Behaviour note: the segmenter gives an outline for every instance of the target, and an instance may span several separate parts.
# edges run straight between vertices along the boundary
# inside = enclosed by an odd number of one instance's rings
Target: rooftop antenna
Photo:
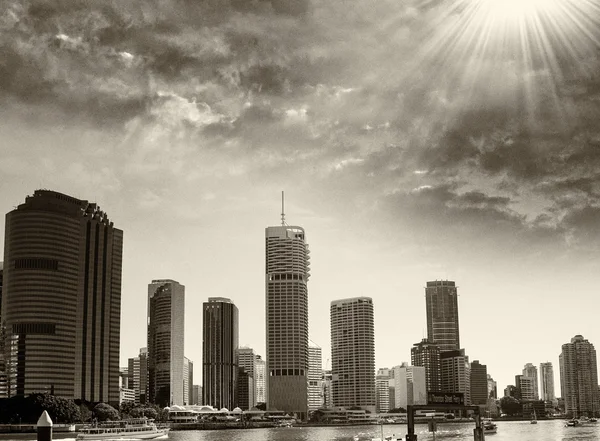
[[[281,225],[284,226],[285,226],[285,220],[284,203],[284,191],[280,192],[282,193],[281,195],[282,201],[281,199],[282,204],[281,221]]]

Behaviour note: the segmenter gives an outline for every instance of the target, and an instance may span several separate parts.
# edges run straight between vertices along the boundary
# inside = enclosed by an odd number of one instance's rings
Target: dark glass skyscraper
[[[425,367],[426,379],[426,388],[427,392],[437,392],[441,391],[440,351],[439,346],[431,342],[427,339],[422,339],[420,343],[415,343],[411,350],[411,364],[414,366],[420,366]]]
[[[429,281],[426,287],[427,336],[429,341],[435,343],[439,346],[440,352],[460,350],[457,289],[454,281]]]
[[[265,232],[266,246],[266,272],[265,276],[266,292],[266,364],[268,384],[267,388],[268,400],[267,409],[275,409],[297,414],[299,418],[306,419],[308,410],[307,403],[308,361],[308,297],[307,284],[309,277],[309,252],[303,227],[283,225],[274,227],[267,227]]]
[[[4,262],[4,289],[2,303],[2,323],[8,371],[8,392],[10,396],[21,395],[43,391],[67,398],[79,398],[93,402],[101,401],[119,405],[119,370],[121,275],[123,232],[113,227],[106,214],[95,204],[53,191],[38,190],[15,209],[6,215]]]
[[[238,405],[237,400],[238,361],[237,355],[239,334],[238,315],[238,308],[232,303],[230,299],[213,297],[203,304],[203,394],[203,404],[211,405],[216,408],[220,409],[224,407],[231,410]]]

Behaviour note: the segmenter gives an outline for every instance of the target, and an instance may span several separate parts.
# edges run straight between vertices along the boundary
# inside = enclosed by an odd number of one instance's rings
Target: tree
[[[266,403],[262,402],[258,403],[257,402],[256,408],[259,410],[266,411]]]
[[[500,405],[502,412],[510,416],[516,415],[522,413],[522,405],[520,401],[513,397],[509,396],[505,396],[500,399]]]
[[[402,407],[397,407],[399,408],[395,408],[388,411],[388,413],[406,413],[407,411],[406,409]]]
[[[99,403],[94,407],[93,412],[95,418],[99,421],[112,421],[119,420],[119,414],[117,410],[108,404],[104,403]]]

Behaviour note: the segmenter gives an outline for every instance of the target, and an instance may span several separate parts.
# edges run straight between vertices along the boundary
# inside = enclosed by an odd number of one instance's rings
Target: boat
[[[588,421],[592,423],[594,423],[598,421],[597,418],[592,417],[592,419],[591,417]]]
[[[565,426],[566,427],[574,427],[582,425],[582,423],[577,419],[573,419],[566,421]]]
[[[530,422],[530,424],[537,424],[537,418],[535,409],[533,409],[533,418]]]
[[[77,441],[86,440],[128,439],[154,439],[168,435],[169,428],[158,428],[152,419],[144,418],[139,418],[113,422],[96,423],[86,426],[80,430],[77,436]]]
[[[482,426],[484,435],[485,434],[493,434],[497,433],[497,425],[490,419],[484,419]]]

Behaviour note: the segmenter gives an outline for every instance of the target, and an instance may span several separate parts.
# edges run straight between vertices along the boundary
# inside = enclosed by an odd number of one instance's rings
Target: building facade
[[[135,393],[135,404],[147,404],[148,380],[148,352],[146,347],[140,349],[138,357],[128,359],[129,388],[133,389]]]
[[[559,357],[561,384],[561,394],[565,401],[565,410],[568,415],[575,417],[587,416],[596,418],[600,412],[598,385],[597,364],[596,353],[594,345],[580,335],[576,335],[572,338],[570,343],[563,344],[561,353]]]
[[[492,375],[487,374],[487,384],[488,398],[495,399],[499,398],[498,397],[497,390],[497,382],[490,376]]]
[[[266,293],[266,345],[267,409],[278,409],[294,415],[305,421],[308,415],[307,387],[309,363],[308,356],[308,305],[309,253],[304,228],[282,224],[281,226],[267,227],[265,231],[266,249],[265,289]]]
[[[148,402],[164,407],[184,404],[184,325],[185,303],[185,287],[176,281],[168,279],[158,279],[152,281],[148,286]]]
[[[521,400],[526,401],[535,401],[535,387],[534,378],[523,375],[515,375],[515,385],[519,391],[519,395]]]
[[[438,345],[425,338],[421,342],[415,343],[411,349],[411,364],[415,366],[421,366],[425,368],[426,376],[426,387],[428,392],[437,392],[441,391],[440,353],[440,349]]]
[[[8,398],[8,381],[6,371],[5,355],[4,346],[4,329],[2,326],[2,295],[3,273],[3,262],[0,262],[0,399]]]
[[[381,368],[377,370],[376,379],[376,413],[385,413],[394,407],[395,401],[390,398],[390,382],[393,378],[393,369]]]
[[[457,393],[462,393],[464,396],[465,405],[471,405],[470,388],[470,365],[468,357],[465,354],[465,349],[454,351],[449,351],[442,353],[440,357],[441,373],[441,384],[442,392]]]
[[[420,366],[409,366],[406,362],[401,365],[393,367],[393,378],[392,380],[394,392],[394,408],[400,407],[406,409],[408,405],[420,405],[427,404],[426,375],[425,368]]]
[[[536,366],[531,363],[527,363],[524,367],[522,371],[523,376],[529,377],[533,379],[533,394],[535,400],[539,400],[538,377],[538,371]]]
[[[436,343],[439,347],[441,352],[459,350],[460,348],[457,288],[454,281],[429,281],[426,285],[427,338],[431,342]]]
[[[188,405],[192,404],[193,394],[192,388],[193,382],[193,362],[186,357],[184,357],[183,374],[183,395],[184,405]]]
[[[220,297],[213,297],[203,304],[203,399],[204,403],[220,409],[224,407],[231,410],[237,406],[238,351],[239,347],[239,315],[237,306],[229,299]]]
[[[545,362],[540,364],[539,372],[540,374],[540,386],[541,392],[540,399],[546,402],[553,402],[555,399],[553,366],[551,362]]]
[[[21,396],[36,392],[46,392],[65,398],[107,402],[118,406],[120,397],[119,382],[121,279],[123,232],[117,229],[97,204],[49,190],[36,190],[25,202],[6,215],[3,288],[1,314],[7,372],[8,396]]]
[[[308,381],[308,386],[307,390],[308,396],[308,411],[312,412],[322,407],[323,403],[322,376],[322,348],[315,345],[309,345],[309,358]]]
[[[332,390],[334,406],[345,407],[358,407],[371,412],[375,412],[376,405],[375,394],[375,359],[374,336],[374,312],[372,299],[368,297],[358,297],[356,298],[344,299],[331,302],[330,313],[331,329],[332,373]]]
[[[470,370],[470,390],[471,404],[476,405],[485,405],[489,396],[488,391],[488,384],[487,365],[480,364],[479,360],[475,360],[471,363]]]
[[[193,385],[193,392],[192,405],[202,405],[202,386],[198,385]]]
[[[256,403],[267,403],[267,392],[266,369],[266,363],[262,356],[257,354],[256,356],[255,373],[256,395],[255,399]]]

